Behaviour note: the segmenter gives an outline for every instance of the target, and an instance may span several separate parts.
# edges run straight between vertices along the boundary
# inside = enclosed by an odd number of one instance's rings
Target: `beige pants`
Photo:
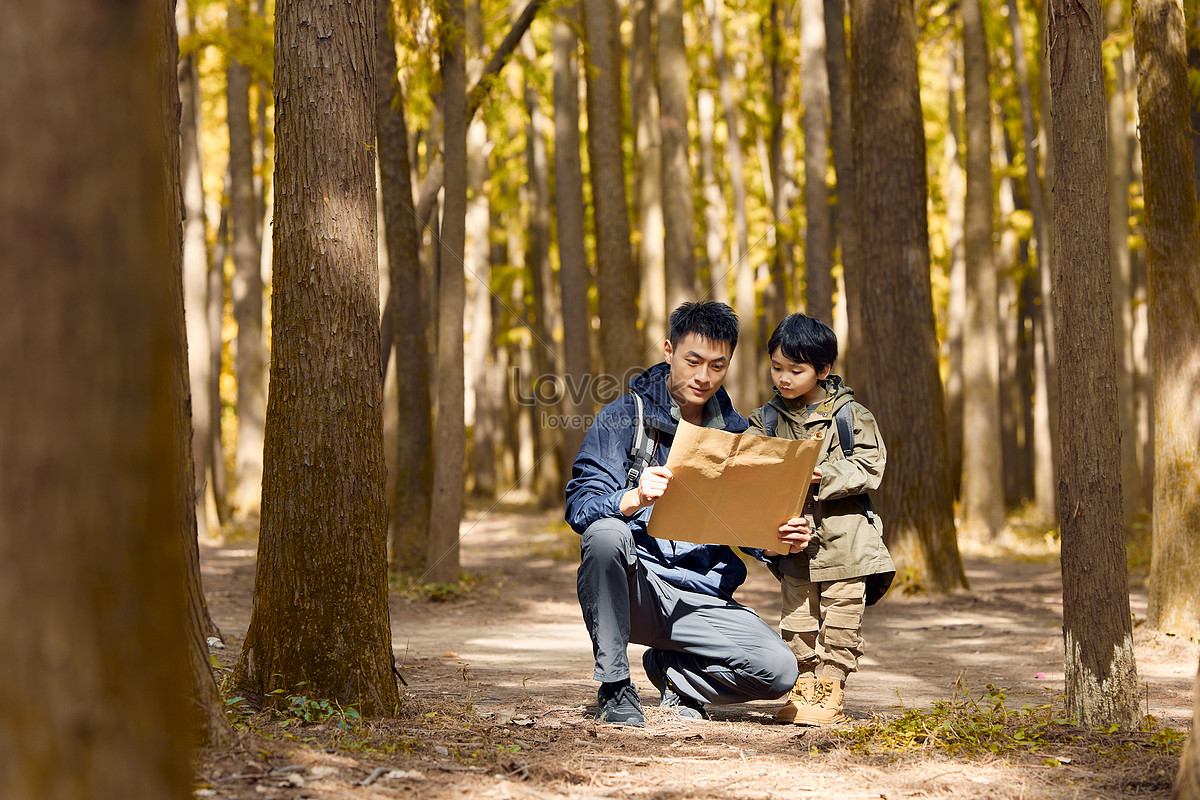
[[[814,672],[820,677],[832,677],[844,681],[848,674],[857,670],[858,661],[864,652],[861,628],[865,605],[865,578],[817,583],[781,575],[782,605],[781,634],[797,658],[801,675]]]

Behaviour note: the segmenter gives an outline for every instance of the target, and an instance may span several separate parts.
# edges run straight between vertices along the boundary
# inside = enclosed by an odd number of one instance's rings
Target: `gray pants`
[[[792,688],[798,675],[796,658],[776,632],[748,608],[729,600],[676,588],[649,571],[637,556],[632,534],[624,521],[610,518],[595,522],[582,534],[582,556],[577,581],[579,601],[593,645],[596,681],[616,681],[631,677],[627,648],[630,641],[660,650],[665,673],[680,694],[706,704],[725,704],[780,697]]]

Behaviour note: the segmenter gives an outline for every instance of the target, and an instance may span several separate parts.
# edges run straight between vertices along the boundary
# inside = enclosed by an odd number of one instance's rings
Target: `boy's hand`
[[[643,470],[637,487],[629,490],[623,495],[621,502],[621,512],[627,516],[640,509],[651,505],[664,493],[668,483],[673,476],[672,472],[665,466],[651,466]]]
[[[779,553],[765,549],[764,553],[769,556],[802,552],[807,548],[812,536],[811,528],[807,519],[803,517],[795,517],[779,526],[778,539],[781,545]]]
[[[821,469],[818,467],[814,469],[810,482],[818,484],[822,481],[822,474]]]

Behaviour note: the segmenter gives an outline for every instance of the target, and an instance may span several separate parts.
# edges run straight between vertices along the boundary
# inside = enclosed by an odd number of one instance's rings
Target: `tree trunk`
[[[636,279],[632,266],[623,154],[622,128],[620,12],[614,0],[583,0],[588,131],[587,144],[590,164],[596,241],[598,311],[603,370],[619,379],[628,370],[639,365],[642,359],[637,328]]]
[[[1112,57],[1113,88],[1108,100],[1109,164],[1109,241],[1112,278],[1114,340],[1116,344],[1118,403],[1121,437],[1121,482],[1125,529],[1129,530],[1137,513],[1143,509],[1144,502],[1137,460],[1137,442],[1133,388],[1131,336],[1133,310],[1132,301],[1132,261],[1129,243],[1130,223],[1129,189],[1132,180],[1130,153],[1130,118],[1127,97],[1129,79],[1126,74],[1124,47]],[[1106,11],[1109,27],[1121,27],[1125,6],[1124,2],[1109,2]]]
[[[222,526],[230,522],[231,512],[228,491],[228,473],[222,437],[222,424],[224,405],[221,395],[221,383],[224,344],[223,325],[225,306],[225,264],[229,240],[229,210],[226,202],[221,207],[208,277],[206,313],[208,325],[207,351],[210,359],[210,385],[208,390],[212,427],[208,444],[214,498],[218,518]],[[230,182],[227,170],[224,182],[223,197],[227,197]]]
[[[1133,5],[1143,157],[1154,384],[1154,456],[1153,541],[1148,622],[1158,629],[1195,638],[1200,634],[1200,587],[1194,577],[1200,569],[1200,469],[1196,468],[1200,445],[1200,424],[1196,417],[1196,387],[1200,370],[1200,232],[1189,135],[1189,104],[1182,6],[1174,0],[1139,0]]]
[[[176,89],[174,15],[166,3],[128,2],[117,15],[108,3],[44,2],[8,8],[0,46],[21,64],[0,83],[0,104],[10,111],[0,123],[0,152],[8,154],[0,196],[0,293],[12,306],[0,320],[0,369],[10,390],[0,394],[0,610],[0,644],[9,657],[0,677],[0,797],[22,800],[128,797],[181,800],[191,796],[187,616],[181,543],[192,501],[182,314],[178,118]]]
[[[253,528],[258,524],[263,474],[263,430],[266,404],[265,361],[263,334],[263,290],[258,205],[255,199],[253,164],[253,138],[249,109],[250,69],[231,56],[227,69],[227,111],[230,143],[229,158],[231,181],[231,221],[234,274],[232,283],[234,315],[238,328],[236,344],[235,373],[238,388],[237,415],[238,427],[234,493],[232,498],[238,523]],[[236,41],[246,36],[245,0],[233,0],[228,5],[228,31],[231,40]]]
[[[582,174],[580,158],[578,40],[575,30],[577,7],[573,4],[561,8],[553,33],[554,58],[555,200],[560,283],[563,313],[564,396],[563,411],[563,465],[570,465],[580,450],[585,430],[583,416],[593,412],[585,390],[591,367],[589,332],[588,273],[584,237],[585,217]]]
[[[736,241],[731,260],[735,276],[734,307],[740,322],[739,357],[731,361],[731,380],[726,386],[736,405],[751,407],[757,404],[761,389],[760,383],[757,306],[754,265],[749,257],[749,240],[746,204],[746,193],[739,107],[735,97],[725,45],[724,0],[704,0],[705,13],[709,20],[714,62],[718,83],[719,96],[726,122],[726,156],[733,199],[733,212]]]
[[[184,219],[182,260],[191,402],[193,411],[191,431],[194,463],[197,528],[208,538],[218,529],[217,520],[209,520],[207,496],[212,490],[207,479],[212,452],[209,446],[213,423],[209,393],[211,383],[210,360],[207,350],[209,331],[206,311],[209,267],[200,140],[200,90],[194,53],[181,54],[177,70],[178,92],[181,109],[180,121],[181,161]],[[190,36],[194,27],[194,15],[186,0],[180,0],[175,7],[175,21],[180,39]]]
[[[830,113],[830,86],[825,52],[826,42],[823,0],[803,0],[800,4],[801,51],[800,56],[801,82],[801,103],[804,109],[803,120],[805,148],[805,196],[807,225],[806,248],[806,271],[807,279],[806,312],[832,325],[833,313],[833,235],[826,176],[828,168],[828,121]],[[780,207],[778,196],[776,218],[786,211],[787,205]],[[780,181],[777,177],[774,182],[779,195]]]
[[[696,274],[694,251],[693,185],[689,151],[688,108],[690,95],[688,64],[683,22],[683,0],[656,0],[657,22],[658,89],[662,146],[662,194],[666,287],[666,307],[669,312],[683,302],[695,300]]]
[[[654,6],[652,0],[632,0],[631,9],[633,32],[630,60],[631,106],[632,126],[635,138],[634,158],[636,179],[635,210],[637,222],[637,258],[640,277],[640,305],[644,348],[648,353],[660,348],[666,337],[668,316],[663,197],[663,135],[659,104],[659,92],[655,81]]]
[[[431,383],[430,362],[434,339],[431,334],[425,297],[431,295],[420,259],[419,219],[414,212],[411,169],[408,151],[408,132],[398,78],[394,28],[391,13],[391,0],[376,0],[376,107],[379,160],[385,236],[391,288],[385,314],[391,316],[397,351],[405,356],[396,359],[395,373],[399,403],[399,412],[396,462],[399,468],[391,483],[391,568],[399,572],[416,572],[424,569],[429,530],[433,461]]]
[[[863,263],[871,265],[865,277],[864,316],[866,340],[876,372],[872,379],[872,407],[888,445],[888,470],[881,497],[881,509],[890,546],[901,571],[908,569],[922,587],[939,592],[966,585],[955,536],[952,493],[947,468],[945,421],[931,293],[927,231],[925,145],[917,72],[916,29],[913,5],[882,0],[857,0],[852,4],[854,147],[859,167],[857,192]]]
[[[1025,425],[1026,414],[1032,394],[1027,365],[1023,360],[1024,349],[1024,322],[1023,291],[1028,273],[1028,260],[1022,258],[1021,240],[1013,224],[1013,217],[1016,210],[1019,187],[1013,164],[1013,149],[1006,131],[1004,115],[993,116],[993,159],[1004,176],[999,183],[997,197],[998,218],[1001,235],[997,258],[1000,331],[1000,385],[1003,497],[1005,508],[1019,508],[1027,499],[1025,488],[1030,478],[1026,457],[1029,432]]]
[[[464,343],[463,322],[465,290],[463,266],[459,257],[465,245],[465,221],[467,198],[467,90],[465,68],[465,45],[461,33],[464,20],[464,0],[449,0],[442,23],[441,55],[442,59],[445,172],[445,197],[441,224],[437,330],[436,412],[433,491],[426,579],[436,583],[457,583],[459,576],[459,527],[463,510],[465,443],[464,412]]]
[[[701,87],[697,93],[697,119],[699,131],[699,153],[702,193],[704,200],[705,258],[710,296],[714,300],[728,304],[729,296],[726,280],[730,270],[727,244],[727,207],[721,185],[718,181],[715,160],[715,137],[716,103],[711,89]]]
[[[473,116],[468,122],[467,143],[467,165],[468,195],[465,229],[464,267],[470,279],[466,281],[466,304],[472,310],[465,322],[469,326],[468,357],[465,363],[470,369],[466,378],[465,423],[471,430],[470,464],[471,490],[475,497],[490,499],[497,497],[496,454],[496,411],[492,402],[494,395],[489,359],[494,347],[494,337],[492,316],[491,205],[486,186],[490,176],[489,156],[493,146],[488,141],[487,121]],[[486,51],[480,0],[473,0],[466,7],[466,34],[470,54],[467,70],[470,76],[479,74],[483,66],[479,56]]]
[[[993,237],[993,187],[991,159],[991,108],[989,88],[988,46],[981,0],[962,0],[966,153],[966,195],[964,225],[964,244],[967,288],[963,356],[963,469],[961,491],[963,527],[986,539],[996,537],[1004,523],[1002,446],[1000,441],[999,362],[997,303],[997,283]]]
[[[791,70],[797,59],[791,52],[790,41],[794,14],[791,5],[772,0],[760,26],[765,51],[764,56],[769,77],[768,124],[769,141],[764,165],[770,176],[764,194],[771,210],[772,223],[768,230],[768,242],[772,245],[770,258],[761,268],[767,281],[762,294],[762,315],[765,328],[770,328],[788,313],[790,293],[799,297],[799,291],[789,292],[791,281],[796,281],[794,243],[797,232],[789,211],[798,192],[793,175],[795,169],[794,136],[788,136],[789,128],[794,128],[789,114],[788,87]],[[800,59],[802,74],[801,94],[821,92],[821,88],[803,76],[806,67],[811,68],[813,56],[820,58],[820,54],[804,53],[803,48],[813,43],[802,39]],[[832,303],[832,289],[830,284],[829,296]],[[830,323],[831,317],[820,317]],[[807,284],[812,292],[811,279]],[[815,314],[810,306],[806,311]],[[823,47],[823,34],[819,47]]]
[[[280,5],[275,27],[276,157],[271,393],[267,415],[263,504],[253,613],[232,682],[254,700],[284,703],[303,681],[303,694],[357,706],[364,714],[390,715],[398,702],[387,602],[386,511],[375,193],[372,143],[375,139],[375,4],[367,2],[330,5],[308,1]]]
[[[554,339],[554,331],[561,327],[560,306],[551,277],[550,252],[550,185],[549,164],[545,135],[546,121],[541,111],[539,94],[533,82],[527,65],[523,78],[523,88],[528,118],[526,128],[526,157],[528,168],[530,196],[529,255],[528,262],[532,284],[533,350],[537,372],[534,387],[559,385],[562,359]],[[543,508],[549,508],[561,501],[565,486],[559,461],[559,434],[549,427],[549,420],[558,418],[559,406],[553,391],[536,394],[537,406],[532,409],[537,451],[537,467],[536,482],[538,499]],[[531,36],[522,40],[522,53],[526,65],[537,63],[537,51]]]
[[[863,272],[860,240],[855,216],[857,199],[851,116],[851,77],[848,60],[845,34],[846,0],[824,0],[826,46],[825,50],[830,92],[832,148],[836,175],[836,234],[841,246],[841,253],[847,322],[847,337],[840,350],[841,370],[861,401],[870,402],[870,372],[862,328]]]
[[[1138,692],[1133,650],[1121,508],[1119,439],[1108,241],[1104,74],[1101,61],[1099,0],[1052,0],[1048,8],[1054,156],[1056,166],[1054,232],[1054,295],[1059,354],[1058,376],[1062,418],[1072,422],[1060,427],[1058,440],[1059,466],[1058,502],[1062,555],[1067,714],[1086,726],[1133,725],[1138,718]]]
[[[952,486],[956,491],[961,486],[963,458],[963,342],[966,317],[967,270],[964,255],[965,178],[960,151],[962,132],[960,127],[958,94],[963,89],[958,67],[959,49],[951,42],[947,47],[944,71],[948,87],[947,118],[943,157],[943,193],[946,209],[946,247],[949,257],[949,292],[946,313],[946,337],[943,343],[948,369],[945,385],[949,471]]]

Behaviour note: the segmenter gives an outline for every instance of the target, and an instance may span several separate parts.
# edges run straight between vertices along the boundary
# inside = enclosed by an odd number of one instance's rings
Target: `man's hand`
[[[771,556],[801,552],[807,548],[812,536],[811,528],[807,519],[803,517],[795,517],[780,525],[778,533],[778,539],[781,545],[779,552],[771,550],[764,550],[764,555]]]
[[[822,474],[821,470],[818,466],[817,468],[815,468],[811,478],[811,482],[819,485],[822,479]]]
[[[646,468],[641,475],[638,486],[629,490],[621,498],[620,509],[622,514],[628,516],[641,509],[651,505],[663,494],[673,474],[666,466],[652,466]]]

